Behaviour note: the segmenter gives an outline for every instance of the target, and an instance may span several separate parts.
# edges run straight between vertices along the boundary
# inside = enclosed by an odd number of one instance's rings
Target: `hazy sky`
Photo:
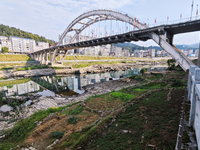
[[[145,22],[153,25],[156,18],[157,23],[167,21],[167,17],[169,17],[169,21],[180,20],[180,14],[182,14],[182,20],[190,17],[192,0],[0,0],[0,24],[8,25],[9,26],[18,28],[25,31],[44,36],[49,39],[58,40],[58,34],[63,33],[63,32],[70,22],[74,20],[78,16],[85,12],[96,9],[111,9],[120,11],[136,17]],[[174,44],[193,44],[199,42],[199,31],[191,33],[176,35],[174,39]],[[193,16],[197,15],[196,14],[197,8],[198,3],[200,6],[200,0],[194,0],[193,11]],[[156,44],[150,40],[146,42],[138,42],[134,44],[137,44],[147,46]]]

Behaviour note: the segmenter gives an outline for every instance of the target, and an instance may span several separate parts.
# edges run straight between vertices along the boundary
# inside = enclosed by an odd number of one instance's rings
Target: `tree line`
[[[21,30],[14,27],[10,27],[2,24],[0,26],[0,34],[1,36],[5,36],[9,38],[9,36],[14,36],[23,38],[27,38],[34,39],[36,41],[44,42],[48,42],[50,45],[54,45],[55,43],[55,41],[47,39],[45,37],[37,35],[38,34],[32,34],[32,33]]]

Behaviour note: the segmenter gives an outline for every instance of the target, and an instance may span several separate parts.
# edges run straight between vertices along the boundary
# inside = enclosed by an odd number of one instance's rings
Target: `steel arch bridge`
[[[187,22],[169,25],[164,25],[153,27],[149,27],[145,24],[138,21],[135,17],[133,18],[125,14],[111,10],[94,10],[85,13],[79,16],[70,23],[61,36],[58,45],[45,49],[31,53],[31,57],[36,60],[40,61],[42,63],[48,63],[48,53],[50,57],[50,64],[54,65],[56,56],[58,56],[62,51],[64,55],[63,54],[62,62],[64,61],[67,51],[71,49],[81,48],[86,47],[102,45],[122,42],[139,41],[139,40],[146,41],[149,39],[152,39],[174,58],[176,61],[185,71],[189,69],[189,66],[194,64],[184,54],[173,45],[173,38],[174,34],[189,32],[194,31],[200,31],[200,20],[198,20]],[[115,20],[127,23],[138,29],[121,34],[112,35],[99,38],[93,38],[89,40],[67,44],[65,45],[61,45],[63,40],[70,31],[76,31],[72,39],[74,40],[82,31],[93,24],[105,20]],[[80,28],[74,28],[77,24],[82,25]],[[82,21],[87,18],[87,22]],[[196,28],[192,28],[193,25]],[[53,52],[53,57],[51,56]]]

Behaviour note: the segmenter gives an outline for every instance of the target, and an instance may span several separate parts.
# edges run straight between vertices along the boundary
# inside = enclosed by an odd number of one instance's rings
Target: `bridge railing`
[[[170,21],[166,21],[155,23],[149,25],[149,27],[153,27],[163,25],[173,25],[174,24],[187,22],[192,21],[199,20],[200,19],[200,15],[197,15],[199,16],[195,16],[186,18],[181,18],[176,20]]]
[[[186,100],[190,101],[191,105],[190,110],[189,121],[189,125],[191,128],[192,126],[195,131],[196,138],[197,140],[197,144],[199,148],[200,146],[200,113],[200,69],[199,67],[195,65],[191,65],[188,77],[188,99]]]

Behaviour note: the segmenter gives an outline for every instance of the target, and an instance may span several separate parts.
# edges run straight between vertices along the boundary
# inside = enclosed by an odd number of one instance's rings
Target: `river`
[[[86,92],[81,88],[88,85],[101,82],[105,82],[111,80],[117,80],[121,78],[127,77],[135,74],[139,74],[141,68],[136,68],[134,69],[122,70],[114,72],[108,72],[104,73],[79,75],[59,76],[46,76],[36,77],[30,78],[31,80],[25,83],[17,84],[15,84],[11,86],[6,85],[2,87],[0,87],[0,101],[2,102],[2,97],[17,96],[25,96],[29,93],[34,93],[39,94],[43,96],[50,96],[54,97],[56,93],[62,96],[69,96],[78,95]],[[12,108],[8,106],[2,103],[1,102],[0,107],[0,112],[4,112],[12,110],[10,109]],[[155,67],[150,67],[146,70],[149,71],[165,70],[168,67],[159,67],[153,66]],[[31,101],[32,100],[30,100],[25,103],[25,105],[30,105]]]

